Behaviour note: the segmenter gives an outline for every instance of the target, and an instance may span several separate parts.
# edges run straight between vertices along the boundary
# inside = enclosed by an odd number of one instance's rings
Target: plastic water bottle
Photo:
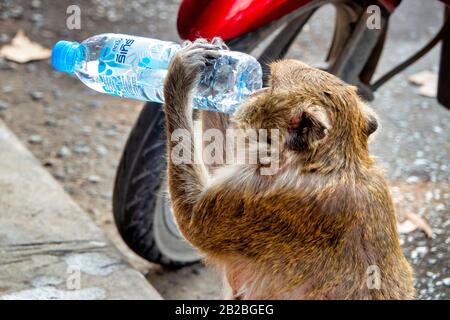
[[[52,65],[57,70],[71,74],[75,73],[79,79],[89,87],[97,91],[117,96],[125,97],[148,101],[163,102],[163,85],[169,64],[173,56],[181,47],[176,43],[134,36],[115,34],[101,34],[89,38],[81,43],[65,41],[59,41],[52,49]],[[219,50],[220,55],[211,66],[206,66],[194,93],[194,108],[229,113],[233,113],[243,100],[253,92],[262,87],[262,73],[260,64],[252,56],[238,52],[223,50]]]

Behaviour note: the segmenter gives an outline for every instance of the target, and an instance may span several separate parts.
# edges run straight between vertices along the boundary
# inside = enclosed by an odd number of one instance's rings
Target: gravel
[[[0,70],[8,70],[10,69],[10,65],[9,64],[4,58],[0,58]]]
[[[31,8],[36,9],[40,8],[42,4],[40,0],[32,0],[30,6]]]
[[[95,152],[100,156],[106,156],[108,153],[108,151],[106,147],[102,145],[96,145],[95,148]]]
[[[8,85],[6,85],[2,87],[2,92],[5,93],[11,93],[13,91],[13,87]]]
[[[35,101],[39,101],[39,100],[43,99],[44,95],[44,93],[40,91],[34,91],[30,93],[30,97]]]
[[[54,177],[58,179],[59,180],[64,180],[66,178],[66,174],[64,170],[62,169],[58,169],[53,172]]]
[[[442,283],[446,286],[450,287],[450,277],[448,278],[446,278],[442,280]]]
[[[101,178],[99,176],[95,175],[90,175],[87,179],[88,182],[93,183],[95,184],[100,182],[101,180]]]
[[[9,42],[10,38],[8,35],[9,34],[1,33],[0,36],[0,43],[5,43]]]
[[[74,150],[74,152],[80,155],[85,155],[89,153],[90,152],[90,148],[84,143],[76,143],[73,150]]]
[[[39,135],[32,135],[28,138],[28,142],[32,144],[42,144],[43,142],[43,138]]]
[[[3,100],[0,100],[0,111],[5,110],[9,107],[9,103]]]
[[[70,157],[72,153],[69,147],[65,146],[62,146],[59,150],[57,154],[58,156],[58,157],[62,158],[66,158]]]

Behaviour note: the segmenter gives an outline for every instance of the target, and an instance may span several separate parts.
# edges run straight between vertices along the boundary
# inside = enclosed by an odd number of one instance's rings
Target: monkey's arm
[[[194,164],[195,147],[193,141],[193,131],[191,97],[192,91],[197,83],[200,74],[209,58],[217,57],[220,46],[208,43],[202,39],[187,45],[176,54],[171,62],[165,82],[164,91],[167,136],[169,156],[168,161],[168,182],[172,203],[179,225],[189,225],[193,208],[207,181],[208,174],[203,164]],[[174,158],[178,156],[174,151],[175,146],[179,150],[190,151],[188,161],[178,161]],[[181,141],[176,140],[179,135],[183,137]]]

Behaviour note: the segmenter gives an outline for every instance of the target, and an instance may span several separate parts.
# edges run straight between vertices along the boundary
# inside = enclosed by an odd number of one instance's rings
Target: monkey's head
[[[378,125],[374,112],[363,103],[357,95],[356,88],[345,83],[336,77],[328,73],[309,66],[297,60],[283,60],[271,64],[271,73],[269,87],[260,90],[250,97],[236,112],[234,118],[237,127],[245,129],[278,129],[280,133],[280,140],[283,152],[298,155],[303,159],[315,160],[328,157],[329,161],[336,161],[339,157],[341,162],[356,157],[368,157],[368,137],[377,129]]]

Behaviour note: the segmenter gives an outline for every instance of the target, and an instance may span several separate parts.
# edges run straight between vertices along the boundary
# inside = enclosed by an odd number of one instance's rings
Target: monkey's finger
[[[223,50],[229,50],[229,48],[223,40],[222,38],[218,37],[214,37],[211,42],[211,44],[212,44]]]
[[[192,43],[192,41],[188,40],[186,40],[182,43],[181,47],[184,48],[190,46]]]
[[[220,55],[220,53],[218,51],[214,50],[205,50],[203,56],[204,54],[205,59],[217,59]]]
[[[213,66],[217,60],[217,57],[205,57],[205,65],[208,66]]]
[[[197,48],[188,51],[183,54],[183,56],[187,59],[192,59],[192,58],[200,60],[204,60],[207,58],[211,59],[212,58],[216,58],[220,55],[218,51],[216,50],[206,50],[202,48]]]
[[[194,43],[198,44],[196,43],[204,44],[208,44],[208,41],[204,38],[199,38],[195,40]]]
[[[207,43],[201,42],[195,42],[189,46],[182,49],[186,51],[198,49],[200,48],[206,50],[218,50],[220,49],[216,46],[212,44],[205,42]]]

